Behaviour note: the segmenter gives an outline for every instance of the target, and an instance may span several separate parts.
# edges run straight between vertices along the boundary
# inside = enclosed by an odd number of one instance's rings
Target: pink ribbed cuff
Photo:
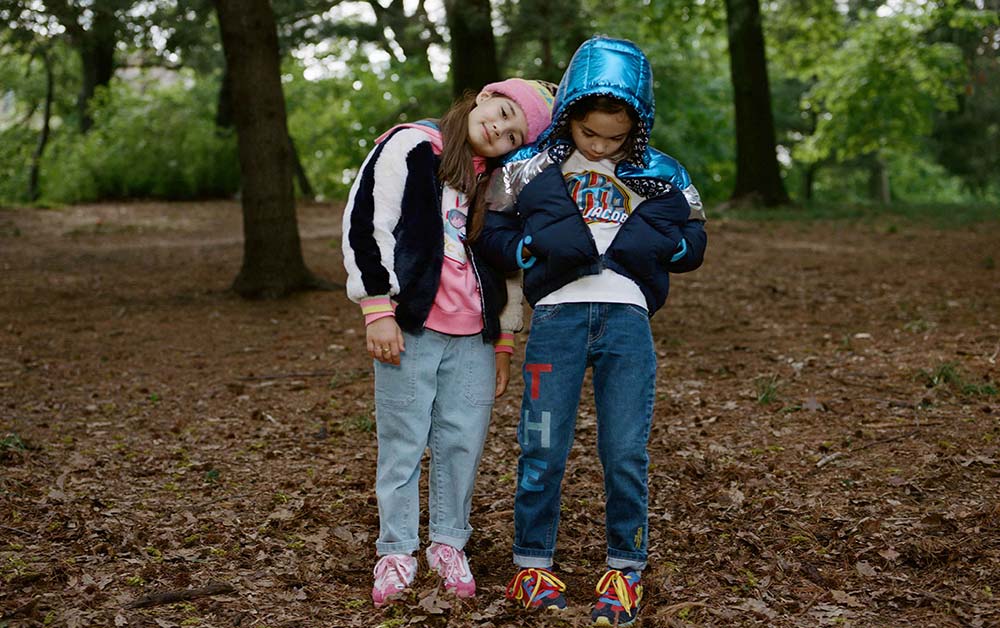
[[[360,303],[364,317],[366,326],[379,319],[394,315],[395,305],[388,296],[380,296],[360,300]]]

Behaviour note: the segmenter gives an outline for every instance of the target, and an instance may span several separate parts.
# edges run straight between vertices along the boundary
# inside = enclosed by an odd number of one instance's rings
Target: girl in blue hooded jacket
[[[491,264],[508,271],[523,269],[523,293],[534,309],[523,367],[525,387],[518,430],[520,448],[515,503],[514,561],[519,570],[507,587],[507,596],[528,608],[565,608],[564,585],[552,571],[560,509],[561,484],[572,442],[585,370],[591,366],[597,417],[599,457],[604,470],[608,569],[599,580],[592,618],[595,624],[627,625],[636,618],[642,595],[641,572],[646,565],[648,536],[648,442],[655,394],[656,359],[649,319],[664,303],[669,289],[669,273],[692,271],[701,265],[706,244],[702,203],[685,169],[676,160],[647,146],[654,115],[651,68],[642,51],[629,41],[598,37],[586,41],[575,53],[556,94],[552,123],[534,146],[517,152],[510,164],[495,173],[484,196],[491,211],[474,246]]]

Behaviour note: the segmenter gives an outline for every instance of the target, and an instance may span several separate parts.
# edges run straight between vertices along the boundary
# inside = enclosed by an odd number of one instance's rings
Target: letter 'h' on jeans
[[[573,439],[579,402],[586,367],[593,367],[594,396],[597,410],[598,452],[605,478],[607,557],[610,568],[642,568],[646,565],[648,533],[648,457],[646,446],[649,436],[655,391],[656,363],[648,316],[643,308],[628,304],[606,303],[567,303],[535,307],[523,369],[525,388],[517,437],[521,448],[515,503],[514,563],[522,567],[552,567],[560,513],[561,485]]]

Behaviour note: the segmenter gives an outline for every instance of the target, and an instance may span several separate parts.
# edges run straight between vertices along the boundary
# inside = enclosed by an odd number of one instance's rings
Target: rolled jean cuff
[[[619,569],[617,570],[633,569],[637,571],[641,571],[646,567],[647,563],[646,557],[640,554],[624,552],[615,552],[614,554],[609,550],[607,558],[607,563],[610,569]]]
[[[376,553],[379,557],[391,554],[411,554],[419,548],[419,539],[415,539],[411,541],[404,541],[389,543],[376,542]]]
[[[516,566],[523,568],[543,568],[548,569],[552,567],[553,563],[553,552],[528,551],[528,554],[522,553],[524,550],[515,549],[513,556],[513,561]]]
[[[471,536],[473,530],[471,528],[467,530],[461,530],[438,526],[430,526],[429,533],[430,541],[448,545],[462,551]]]

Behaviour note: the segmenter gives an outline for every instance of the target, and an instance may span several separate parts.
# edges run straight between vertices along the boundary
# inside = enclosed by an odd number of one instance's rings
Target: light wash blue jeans
[[[418,531],[420,512],[419,478],[424,450],[430,448],[429,501],[429,540],[462,549],[472,533],[469,518],[474,485],[492,410],[495,388],[495,362],[493,345],[484,342],[481,336],[452,336],[428,330],[416,334],[404,333],[405,348],[398,366],[375,361],[375,392],[378,447],[376,493],[379,511],[380,531],[376,546],[378,555],[415,552],[420,546]]]
[[[605,513],[608,567],[644,569],[647,558],[648,528],[648,442],[655,394],[656,361],[648,316],[643,308],[627,304],[603,303],[568,303],[534,308],[523,368],[525,387],[517,438],[521,447],[515,503],[514,563],[521,567],[550,567],[553,562],[560,514],[561,486],[574,435],[579,401],[586,368],[592,367],[594,395],[597,414],[597,451],[604,473]]]

